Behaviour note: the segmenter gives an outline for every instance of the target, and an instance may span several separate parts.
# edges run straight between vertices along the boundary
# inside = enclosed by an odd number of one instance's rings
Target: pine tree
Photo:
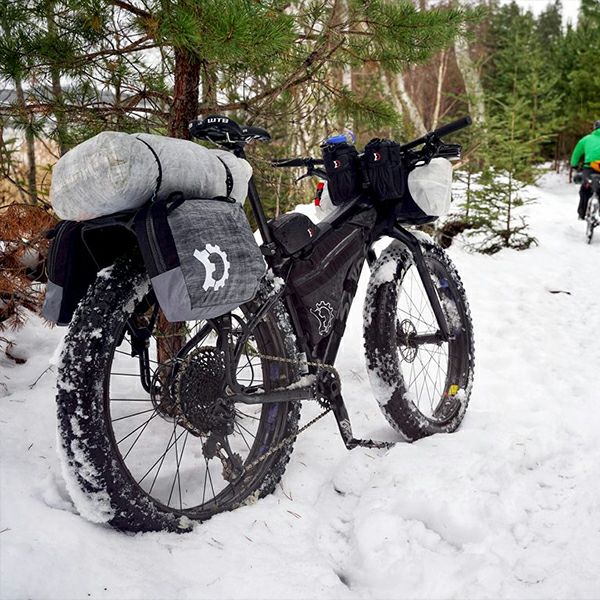
[[[497,101],[496,116],[488,119],[486,131],[488,159],[473,191],[468,221],[471,227],[472,247],[483,253],[492,254],[504,248],[526,249],[536,242],[535,238],[529,234],[527,221],[518,209],[531,202],[521,194],[526,185],[532,181],[533,169],[530,161],[533,143],[529,136],[528,108],[525,102],[515,94],[503,102]]]
[[[559,90],[559,77],[553,64],[561,28],[556,28],[560,18],[560,8],[557,4],[537,23],[532,14],[513,4],[497,8],[491,16],[488,43],[493,46],[493,53],[486,67],[484,80],[488,116],[482,134],[483,142],[477,154],[482,165],[482,171],[469,208],[468,220],[473,228],[477,249],[491,254],[504,247],[524,249],[536,241],[528,232],[527,222],[518,209],[528,202],[521,191],[528,184],[534,182],[545,157],[552,154],[555,137],[565,122],[560,110],[563,100]]]

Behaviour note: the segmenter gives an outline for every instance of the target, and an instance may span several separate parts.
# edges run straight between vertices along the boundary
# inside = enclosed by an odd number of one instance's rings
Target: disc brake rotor
[[[396,342],[403,360],[411,364],[416,359],[418,348],[412,341],[418,332],[410,319],[406,319],[396,325]]]

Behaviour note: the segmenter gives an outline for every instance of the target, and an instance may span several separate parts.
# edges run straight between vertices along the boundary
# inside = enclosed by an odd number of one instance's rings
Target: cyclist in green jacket
[[[584,220],[588,202],[592,192],[591,186],[587,180],[592,170],[590,163],[600,160],[600,119],[594,123],[594,129],[592,133],[585,136],[579,140],[574,149],[571,158],[571,167],[578,167],[580,160],[583,160],[583,168],[582,172],[583,178],[583,182],[579,190],[580,200],[578,207],[578,218]]]

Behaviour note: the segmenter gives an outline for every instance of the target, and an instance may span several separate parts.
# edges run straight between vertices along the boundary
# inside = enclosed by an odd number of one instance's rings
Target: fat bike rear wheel
[[[228,405],[223,393],[224,361],[217,346],[218,332],[205,321],[181,324],[177,355],[167,362],[158,363],[161,333],[147,275],[135,260],[125,259],[100,274],[76,312],[65,340],[59,376],[57,401],[58,411],[59,448],[68,489],[81,515],[95,522],[106,522],[119,529],[131,531],[186,530],[220,512],[230,510],[271,493],[282,476],[292,449],[291,442],[275,448],[283,439],[293,440],[298,429],[299,405],[295,403],[256,405]],[[261,320],[250,327],[250,316],[272,291],[265,283],[254,302],[233,313],[231,338],[237,349],[234,360],[238,384],[266,390],[287,385],[297,379],[295,340],[284,307],[278,302]],[[145,330],[149,331],[146,376],[140,377],[139,344],[131,332]],[[267,361],[262,354],[293,359],[290,363]]]
[[[588,206],[586,216],[586,240],[588,244],[591,244],[594,234],[594,230],[596,226],[600,223],[600,201],[596,197],[592,197],[588,202]]]
[[[434,243],[422,242],[422,251],[451,334],[448,342],[441,339],[437,322],[411,254],[403,244],[393,241],[377,261],[372,273],[366,299],[364,321],[364,336],[368,372],[374,393],[383,413],[392,426],[409,442],[437,433],[454,432],[462,422],[469,400],[473,378],[474,359],[473,334],[469,308],[463,285],[457,272],[446,253]]]

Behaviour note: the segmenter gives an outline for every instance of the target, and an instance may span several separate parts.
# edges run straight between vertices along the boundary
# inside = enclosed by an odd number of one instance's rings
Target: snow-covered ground
[[[33,320],[14,337],[17,351],[30,358],[23,366],[0,356],[1,497],[0,502],[0,597],[6,599],[349,598],[600,598],[600,237],[590,246],[584,242],[584,224],[576,219],[577,187],[566,185],[564,176],[546,175],[539,188],[529,189],[539,202],[527,208],[539,246],[525,252],[504,251],[492,257],[469,254],[458,245],[449,250],[462,275],[471,304],[476,336],[476,374],[472,400],[463,425],[457,433],[429,438],[412,444],[400,443],[389,451],[345,450],[330,415],[301,435],[280,488],[274,495],[255,504],[215,518],[186,535],[160,534],[126,535],[86,521],[77,514],[66,492],[55,451],[54,371],[44,372],[64,332]],[[370,392],[362,354],[360,294],[353,309],[339,364],[356,433],[367,438],[395,439]],[[305,409],[304,420],[314,414],[314,408]]]

